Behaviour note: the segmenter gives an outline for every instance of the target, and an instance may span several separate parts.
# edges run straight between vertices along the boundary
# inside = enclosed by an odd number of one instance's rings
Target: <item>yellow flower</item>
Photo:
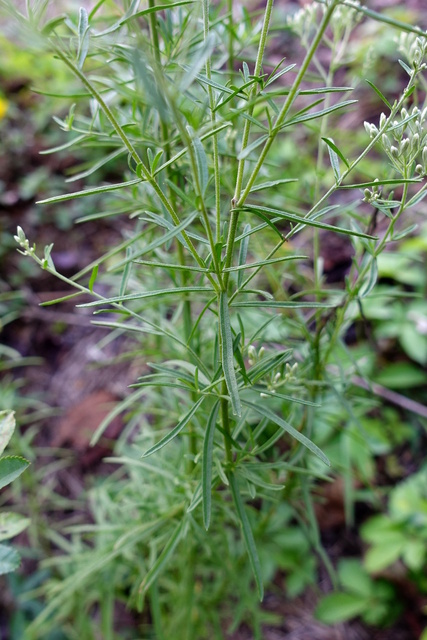
[[[8,108],[8,101],[0,96],[0,121],[6,115]]]

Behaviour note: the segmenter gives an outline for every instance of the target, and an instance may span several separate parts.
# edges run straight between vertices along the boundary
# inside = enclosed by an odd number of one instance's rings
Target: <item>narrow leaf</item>
[[[203,516],[205,529],[208,530],[210,525],[211,515],[212,489],[212,472],[213,450],[213,445],[217,418],[219,407],[219,402],[216,402],[210,414],[207,425],[204,440],[202,466],[202,488],[203,510]]]
[[[78,65],[79,69],[82,69],[89,49],[89,42],[90,32],[89,28],[88,15],[86,9],[80,6],[79,13],[78,36],[79,40],[77,57],[78,61]]]
[[[175,529],[161,553],[142,581],[139,588],[139,607],[142,607],[144,594],[158,577],[174,551],[183,534],[185,531],[186,520],[182,519]]]
[[[241,406],[238,389],[234,364],[233,343],[231,327],[229,316],[228,297],[226,292],[221,292],[220,297],[219,322],[222,345],[222,365],[227,386],[230,397],[234,415],[241,416]]]
[[[144,453],[142,457],[147,457],[158,451],[172,440],[181,432],[191,419],[197,411],[199,407],[204,400],[204,396],[195,403],[191,409],[178,424],[175,428],[171,430],[168,434],[152,447]]]
[[[315,455],[323,461],[326,465],[330,466],[330,461],[326,456],[314,443],[301,433],[272,411],[266,407],[263,403],[255,404],[246,400],[241,400],[245,405],[250,407],[255,411],[280,427],[307,448]]]
[[[112,184],[72,193],[56,196],[36,202],[36,204],[50,204],[58,202],[62,202],[67,200],[74,199],[87,196],[119,190],[142,182],[140,178],[117,184]]]
[[[284,184],[295,182],[298,182],[298,179],[294,178],[292,179],[281,179],[267,182],[261,183],[252,187],[250,193],[266,189]]]
[[[305,308],[332,308],[337,306],[333,304],[316,302],[304,301],[287,301],[265,300],[263,301],[256,300],[252,301],[232,302],[231,307],[248,308],[281,308],[285,309],[288,308],[292,309]]]
[[[229,483],[233,499],[241,526],[244,539],[252,570],[258,590],[260,601],[262,601],[264,596],[264,591],[261,571],[261,567],[254,539],[247,514],[246,513],[243,501],[239,491],[238,485],[234,473],[229,473]]]
[[[178,287],[170,289],[157,290],[125,295],[93,301],[89,303],[86,303],[76,306],[81,307],[88,307],[125,302],[134,300],[138,300],[147,298],[160,297],[177,294],[197,292],[205,292],[212,293],[212,288],[199,286],[194,286],[190,287]]]
[[[335,144],[332,139],[324,137],[322,137],[322,140],[328,145],[329,149],[330,150],[331,150],[343,161],[345,165],[349,168],[350,166],[348,162],[345,158],[341,151],[339,149]]]
[[[371,263],[369,274],[367,280],[362,287],[359,293],[359,298],[363,298],[368,296],[375,286],[378,278],[378,269],[377,260],[378,259],[374,258]]]
[[[89,280],[88,287],[91,292],[93,292],[93,288],[97,277],[99,267],[98,263],[97,265],[95,265],[93,269]]]
[[[315,220],[311,218],[306,218],[284,211],[257,205],[250,205],[246,204],[242,209],[255,213],[258,211],[276,216],[295,223],[305,225],[326,229],[347,235],[352,235],[371,239],[375,239],[375,237],[352,230],[349,230]]]
[[[391,111],[392,107],[390,103],[385,97],[379,89],[375,86],[373,82],[366,80],[370,87],[375,91],[378,96]]]

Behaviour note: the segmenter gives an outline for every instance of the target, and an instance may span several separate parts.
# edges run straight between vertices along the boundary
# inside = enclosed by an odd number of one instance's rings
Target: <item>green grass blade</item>
[[[212,489],[212,474],[213,452],[213,447],[216,424],[219,408],[219,402],[216,402],[210,414],[207,425],[204,440],[202,464],[202,489],[203,511],[203,516],[205,529],[208,530],[210,525],[211,515]]]
[[[243,403],[251,408],[259,414],[265,417],[288,433],[320,459],[327,465],[330,466],[330,461],[326,456],[314,443],[284,420],[269,409],[262,402],[255,404],[246,400],[242,399]]]
[[[261,571],[261,567],[254,539],[247,514],[246,513],[243,501],[239,491],[238,485],[234,474],[230,473],[228,477],[231,492],[241,526],[244,539],[251,566],[257,587],[260,600],[262,602],[264,595],[264,591]]]
[[[241,416],[241,405],[235,371],[234,364],[233,341],[230,321],[229,316],[228,297],[226,292],[220,292],[219,319],[219,323],[222,342],[222,365],[227,386],[231,401],[233,412],[236,416]]]
[[[148,457],[162,448],[171,441],[181,432],[191,419],[197,411],[200,406],[204,400],[204,397],[201,397],[195,404],[185,416],[181,420],[175,428],[171,430],[168,434],[152,447],[144,453],[142,457]]]

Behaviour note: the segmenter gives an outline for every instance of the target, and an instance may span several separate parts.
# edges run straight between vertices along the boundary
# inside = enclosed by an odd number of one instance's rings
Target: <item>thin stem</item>
[[[219,162],[218,141],[217,134],[214,134],[213,139],[213,154],[214,172],[215,194],[216,231],[215,238],[216,243],[220,243],[221,223],[220,192],[220,173]],[[209,0],[203,0],[204,39],[206,41],[209,35]],[[215,129],[216,123],[215,101],[212,87],[208,84],[208,91],[209,103],[211,114],[211,120],[213,129]],[[209,56],[206,62],[206,76],[210,81],[212,77],[211,70],[211,58]],[[231,47],[232,45],[232,38],[231,40]]]
[[[235,190],[232,202],[232,208],[227,240],[225,260],[225,268],[230,268],[232,261],[234,248],[234,244],[237,228],[239,213],[236,209],[236,203],[239,199],[243,180],[245,164],[244,157],[239,160]],[[263,24],[254,71],[255,77],[260,75],[266,44],[274,0],[267,0],[264,16]],[[249,139],[251,124],[250,119],[245,119],[241,148],[241,152],[247,147]],[[251,117],[255,104],[254,100],[258,85],[254,82],[251,89],[249,97],[249,103],[253,103],[248,112]],[[223,279],[225,292],[227,290],[230,274],[226,272]]]
[[[262,150],[246,186],[243,193],[236,204],[236,209],[243,206],[263,165],[266,157],[281,128],[290,109],[298,93],[301,84],[305,76],[312,59],[320,43],[324,33],[329,24],[334,10],[340,0],[333,0],[325,13],[316,35],[307,53],[300,69],[281,110],[278,115],[274,126]]]

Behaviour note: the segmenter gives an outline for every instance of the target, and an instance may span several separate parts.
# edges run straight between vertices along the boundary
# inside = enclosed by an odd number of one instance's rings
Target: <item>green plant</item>
[[[30,463],[24,458],[20,456],[2,456],[0,459],[0,489],[5,487],[21,475]],[[29,519],[8,511],[2,511],[0,514],[0,541],[8,540],[19,534],[29,525]],[[13,547],[4,544],[0,544],[0,575],[11,572],[18,568],[20,564],[20,557],[17,551]],[[0,456],[9,442],[15,428],[15,424],[14,413],[10,411],[0,411]]]
[[[385,580],[373,580],[356,559],[344,559],[339,562],[338,572],[340,585],[344,591],[330,594],[324,597],[317,606],[316,614],[319,620],[328,624],[333,624],[345,621],[360,615],[366,623],[372,625],[381,625],[389,624],[398,616],[400,609],[395,590],[391,584]]]
[[[266,541],[263,536],[274,526],[278,501],[286,499],[314,551],[334,574],[321,543],[310,491],[315,478],[327,479],[329,460],[317,444],[325,438],[317,420],[318,404],[336,402],[346,409],[352,399],[351,373],[360,366],[347,355],[346,332],[377,285],[379,256],[402,235],[401,218],[425,196],[426,115],[421,99],[426,41],[421,30],[387,19],[393,26],[410,32],[412,40],[406,41],[408,84],[392,105],[376,86],[372,87],[387,109],[378,125],[365,124],[370,140],[348,160],[346,142],[333,133],[338,114],[356,103],[345,98],[352,88],[333,86],[352,27],[362,15],[383,19],[361,6],[332,0],[307,7],[292,22],[296,30],[303,20],[306,54],[298,69],[269,62],[267,42],[274,2],[268,0],[257,28],[246,10],[241,23],[235,23],[229,2],[226,15],[208,3],[173,2],[141,9],[135,0],[110,13],[109,4],[99,1],[89,15],[82,7],[77,18],[56,19],[43,25],[49,49],[78,81],[89,106],[78,99],[65,118],[55,120],[70,136],[59,151],[90,144],[105,149],[104,159],[88,168],[82,178],[94,174],[103,164],[121,156],[129,160],[122,180],[43,200],[50,208],[91,196],[108,198],[98,213],[82,211],[80,221],[123,217],[123,240],[71,279],[57,272],[51,244],[41,258],[21,227],[15,236],[21,251],[75,290],[65,298],[80,297],[81,306],[95,310],[95,324],[111,330],[111,340],[126,334],[134,343],[126,355],[141,372],[131,394],[103,421],[93,439],[95,443],[116,413],[126,412],[134,442],[132,461],[121,455],[119,471],[93,498],[93,541],[77,536],[74,546],[62,541],[70,556],[58,562],[61,579],[47,586],[48,605],[30,631],[37,635],[48,625],[73,620],[74,634],[94,635],[92,616],[99,605],[105,638],[113,637],[114,602],[127,598],[139,612],[147,599],[156,637],[222,637],[228,617],[236,625],[246,618],[260,638],[262,613],[254,601],[263,597]],[[327,287],[321,268],[319,231],[339,233],[353,243],[353,264],[342,288]],[[277,142],[307,135],[307,174],[297,178],[269,164]],[[314,271],[307,270],[307,258],[293,248],[301,231],[313,232]],[[380,145],[392,166],[374,171],[365,158]],[[27,23],[39,30],[44,1],[28,7]],[[332,63],[326,69],[317,57],[320,46],[329,47]],[[223,594],[238,593],[235,611]],[[357,193],[350,203],[341,193]],[[384,225],[375,236],[378,215]],[[84,591],[86,600],[83,609],[78,593]],[[276,559],[267,578],[281,563]],[[317,148],[315,167],[310,151]],[[288,188],[293,196],[282,203]]]

